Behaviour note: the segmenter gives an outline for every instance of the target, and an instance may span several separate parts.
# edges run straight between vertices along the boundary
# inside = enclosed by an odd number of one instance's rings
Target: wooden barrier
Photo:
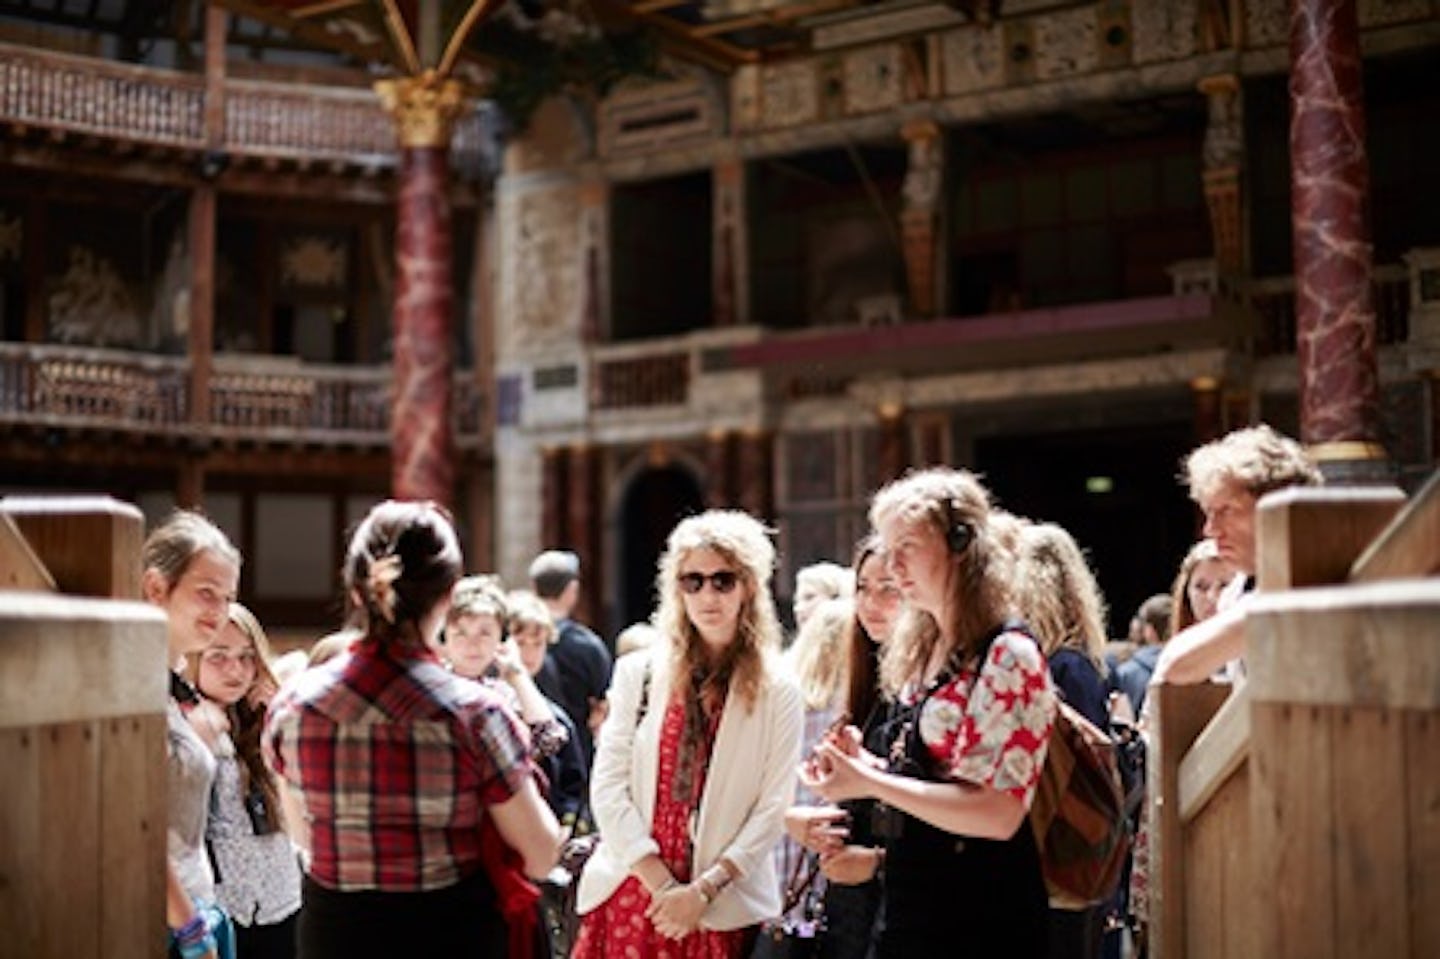
[[[151,606],[123,600],[86,598],[22,589],[0,589],[0,764],[5,784],[0,790],[0,959],[59,956],[99,959],[160,956],[163,952],[166,809],[165,721],[167,640],[164,613]],[[57,565],[39,571],[61,583],[120,593],[137,593],[141,523],[138,512],[117,502],[95,500],[28,501],[11,523],[13,500],[0,501],[0,529],[38,531],[36,540],[20,544],[36,561],[53,560]],[[0,557],[19,556],[14,540],[0,534]]]
[[[1259,593],[1250,600],[1245,623],[1247,682],[1231,695],[1213,686],[1155,688],[1150,778],[1152,951],[1160,959],[1245,959],[1252,957],[1440,956],[1440,714],[1440,482],[1433,480],[1408,505],[1395,489],[1295,489],[1264,497],[1257,515]]]

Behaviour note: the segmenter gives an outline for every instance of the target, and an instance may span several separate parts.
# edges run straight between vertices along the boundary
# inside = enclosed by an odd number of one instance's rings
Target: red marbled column
[[[568,544],[580,558],[582,574],[582,588],[574,613],[575,618],[585,623],[595,623],[596,600],[604,594],[603,570],[598,560],[599,553],[598,542],[599,518],[598,500],[599,482],[596,453],[589,446],[574,446],[569,451],[567,519]]]
[[[454,498],[455,462],[451,408],[453,353],[453,301],[450,206],[447,192],[448,176],[447,150],[440,147],[406,147],[401,150],[400,185],[397,215],[397,280],[393,314],[394,340],[394,402],[391,421],[392,449],[392,496],[403,500],[430,499],[449,506]]]
[[[707,435],[705,451],[706,471],[704,496],[707,507],[717,509],[730,507],[734,500],[734,483],[735,437],[733,433],[723,430],[714,430]]]
[[[1369,443],[1378,437],[1378,374],[1375,340],[1375,318],[1371,297],[1372,250],[1367,213],[1369,181],[1356,0],[1291,0],[1291,140],[1293,226],[1302,439],[1308,444]]]
[[[879,422],[879,478],[882,483],[898,479],[904,473],[907,466],[907,424],[903,408],[882,409]]]

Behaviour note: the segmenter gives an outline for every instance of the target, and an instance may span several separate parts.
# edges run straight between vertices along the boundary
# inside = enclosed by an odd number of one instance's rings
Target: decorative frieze
[[[347,251],[343,240],[315,235],[305,235],[288,240],[282,247],[280,254],[281,282],[286,287],[329,289],[343,289],[347,282]]]
[[[1289,18],[1287,0],[1245,0],[1245,38],[1247,47],[1257,48],[1284,45],[1288,43]]]
[[[1032,19],[1035,41],[1036,79],[1051,80],[1093,72],[1099,65],[1099,41],[1094,8],[1077,8],[1053,13]]]
[[[1431,4],[1430,0],[1358,0],[1358,15],[1361,28],[1375,27],[1428,19],[1432,16]]]
[[[628,88],[607,99],[600,107],[599,126],[599,152],[604,156],[664,148],[717,136],[720,132],[718,112],[711,94],[696,82],[681,82]]]
[[[903,98],[903,72],[901,45],[892,43],[863,49],[846,55],[843,62],[843,78],[845,97],[845,113],[858,114],[892,108],[900,104]]]
[[[141,322],[133,295],[113,263],[85,247],[71,246],[67,270],[53,281],[47,309],[50,339],[60,343],[76,343],[99,347],[114,346],[134,347],[140,340]]]
[[[966,28],[949,32],[941,39],[941,45],[945,94],[957,96],[998,88],[1005,83],[1005,55],[1004,30],[996,24]]]
[[[761,125],[766,128],[781,128],[801,125],[819,119],[820,109],[817,61],[801,60],[764,68],[761,77],[760,92],[761,100],[760,111]]]
[[[1184,59],[1197,53],[1197,28],[1196,5],[1192,3],[1166,3],[1140,2],[1130,5],[1133,59],[1138,64]]]

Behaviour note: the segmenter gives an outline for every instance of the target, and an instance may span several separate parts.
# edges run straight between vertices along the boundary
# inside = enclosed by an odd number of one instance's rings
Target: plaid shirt
[[[265,754],[275,771],[302,794],[312,834],[311,878],[336,890],[425,891],[449,886],[481,869],[480,830],[484,807],[508,800],[531,774],[528,736],[522,724],[484,686],[450,674],[428,650],[384,648],[361,641],[350,654],[303,673],[278,694],[271,707],[265,735]]]

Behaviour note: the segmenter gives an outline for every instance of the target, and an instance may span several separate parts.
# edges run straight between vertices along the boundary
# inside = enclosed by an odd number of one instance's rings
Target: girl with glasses
[[[799,757],[803,707],[798,691],[775,660],[781,636],[770,588],[775,556],[766,529],[752,517],[735,511],[711,511],[683,520],[670,534],[657,577],[659,640],[618,663],[610,693],[612,708],[601,730],[591,789],[592,806],[602,841],[579,881],[578,908],[584,916],[574,955],[580,959],[625,955],[643,959],[734,959],[747,953],[759,921],[778,914],[781,905],[771,851],[781,834]]]
[[[278,686],[269,666],[269,644],[263,628],[246,607],[231,602],[225,626],[203,651],[187,654],[186,677],[197,686],[203,700],[190,715],[191,723],[216,756],[217,770],[206,836],[217,869],[217,900],[235,922],[238,959],[285,959],[295,956],[295,924],[301,901],[301,874],[295,849],[287,832],[277,782],[261,756],[260,739],[270,701]]]

